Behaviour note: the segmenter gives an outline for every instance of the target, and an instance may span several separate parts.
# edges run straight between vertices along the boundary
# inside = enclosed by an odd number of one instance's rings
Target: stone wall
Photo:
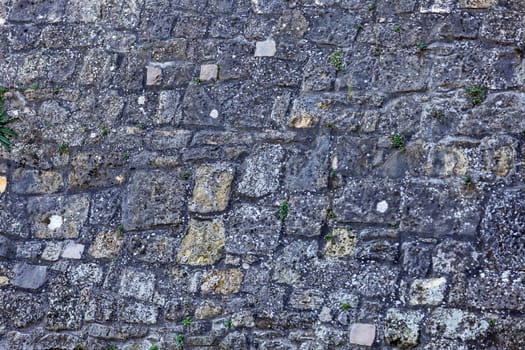
[[[0,4],[0,78],[3,121],[16,116],[0,130],[12,146],[0,153],[0,349],[295,349],[300,350],[417,348],[426,350],[525,349],[525,89],[525,4],[520,0],[2,0]]]

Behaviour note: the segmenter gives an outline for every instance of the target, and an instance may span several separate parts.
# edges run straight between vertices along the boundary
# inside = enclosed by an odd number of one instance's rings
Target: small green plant
[[[7,114],[4,110],[4,95],[7,91],[7,88],[1,87],[0,90],[0,143],[3,147],[5,151],[10,151],[11,142],[10,138],[16,137],[16,133],[12,130],[6,127],[18,118],[9,118]]]
[[[330,179],[331,178],[335,178],[337,176],[337,172],[335,170],[331,170],[329,174]]]
[[[394,32],[400,32],[401,30],[401,26],[398,24],[397,24],[393,26],[392,29]]]
[[[332,122],[328,122],[326,125],[327,128],[331,130],[333,130],[335,128],[335,124]]]
[[[488,321],[489,326],[491,327],[495,327],[496,323],[496,319],[492,318],[489,318]]]
[[[395,222],[390,224],[390,228],[394,229],[398,229],[400,227],[400,223],[399,222]]]
[[[181,178],[186,181],[189,180],[190,176],[191,175],[189,171],[185,171],[181,173]]]
[[[355,23],[353,27],[357,30],[361,30],[365,28],[364,27],[363,24],[359,23]]]
[[[371,12],[375,10],[376,8],[375,4],[369,4],[367,8],[369,12]]]
[[[463,184],[465,189],[473,189],[475,188],[475,184],[471,177],[467,176],[466,175],[463,179]]]
[[[426,43],[422,42],[418,42],[416,46],[416,48],[417,48],[419,52],[421,52],[425,51],[428,47],[428,45]]]
[[[143,130],[144,128],[145,127],[141,124],[137,124],[135,127],[138,129]]]
[[[349,310],[351,306],[350,305],[349,303],[344,303],[341,305],[341,309],[344,311],[345,311]]]
[[[108,346],[107,350],[117,350],[117,349],[116,345],[112,344]]]
[[[117,234],[120,236],[122,236],[124,232],[124,227],[121,223],[117,228]]]
[[[225,322],[225,325],[227,329],[231,329],[232,325],[232,321],[231,319],[227,319]]]
[[[149,350],[159,350],[159,346],[155,345],[153,345],[149,347]]]
[[[106,136],[109,135],[109,129],[106,127],[102,127],[101,132],[102,136]]]
[[[52,92],[53,90],[53,94],[55,94],[55,95],[59,93],[61,89],[61,87],[59,86],[54,86]]]
[[[323,239],[326,241],[330,240],[335,237],[334,236],[333,232],[329,231],[331,232],[328,232],[328,233],[324,235]]]
[[[328,59],[330,63],[334,66],[337,71],[343,71],[344,69],[344,67],[342,59],[342,55],[340,51],[336,51],[329,55]]]
[[[432,110],[431,114],[432,118],[438,121],[441,121],[443,117],[443,112],[439,110]]]
[[[193,81],[196,85],[200,85],[202,82],[202,80],[200,79],[201,78],[195,77],[194,76]]]
[[[183,326],[187,326],[191,325],[192,321],[190,317],[186,316],[188,317],[186,317],[182,320],[182,324]]]
[[[177,344],[180,346],[183,344],[184,340],[184,336],[182,334],[178,334],[175,338]]]
[[[35,90],[39,88],[39,84],[37,83],[33,83],[28,87],[32,90]]]
[[[63,155],[69,153],[69,147],[68,143],[63,142],[63,143],[59,144],[57,149],[58,149],[59,154]]]
[[[335,212],[332,208],[328,208],[326,211],[326,218],[328,219],[332,219],[336,218],[336,216]]]
[[[481,104],[485,97],[485,90],[482,86],[478,85],[473,85],[466,88],[466,91],[473,105],[473,106],[477,106]]]
[[[128,160],[130,156],[129,153],[130,152],[123,152],[122,155],[122,159],[124,160]]]
[[[404,151],[405,147],[405,140],[404,136],[398,133],[393,133],[390,137],[391,143],[391,147],[399,150]]]
[[[184,307],[187,308],[191,308],[193,306],[193,302],[191,301],[187,301],[184,303]]]
[[[286,199],[284,199],[279,206],[275,212],[275,214],[281,221],[285,221],[287,217],[288,213],[288,200]]]

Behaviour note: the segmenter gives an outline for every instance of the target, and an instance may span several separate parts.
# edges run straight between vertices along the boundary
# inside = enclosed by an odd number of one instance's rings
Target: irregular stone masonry
[[[10,151],[0,149],[0,349],[259,349],[320,350],[413,348],[429,350],[525,349],[525,170],[525,60],[524,1],[501,0],[5,0],[0,2],[0,135],[12,143]]]

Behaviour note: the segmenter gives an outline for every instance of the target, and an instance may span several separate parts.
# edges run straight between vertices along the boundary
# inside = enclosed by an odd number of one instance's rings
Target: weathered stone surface
[[[237,269],[230,269],[228,270],[214,270],[204,276],[201,281],[201,291],[204,293],[214,293],[226,295],[238,292],[243,278],[243,275],[241,271]]]
[[[483,9],[495,5],[495,1],[493,0],[460,0],[458,6],[460,8]]]
[[[133,175],[127,188],[127,193],[122,205],[123,225],[126,230],[141,229],[151,228],[160,225],[178,225],[182,220],[182,208],[185,202],[184,195],[186,191],[185,185],[178,174],[158,171],[152,172],[138,171]]]
[[[205,65],[201,65],[199,79],[202,81],[208,81],[217,80],[219,75],[218,65],[214,64],[207,64]]]
[[[126,269],[121,276],[119,293],[124,296],[129,297],[136,298],[140,300],[148,301],[152,299],[155,286],[155,278],[154,274],[148,272],[144,272],[132,269]]]
[[[256,152],[250,157],[246,159],[243,165],[243,172],[237,189],[240,194],[252,197],[262,197],[271,193],[278,189],[279,183],[284,153],[282,146],[278,145],[266,145],[261,147],[257,148]]]
[[[111,259],[118,257],[122,246],[123,240],[121,236],[119,236],[118,232],[112,231],[108,231],[104,232],[100,232],[95,238],[88,252],[88,254],[95,258],[100,259],[102,258]]]
[[[62,258],[71,259],[81,259],[82,255],[84,251],[85,247],[83,244],[80,244],[72,242],[67,242],[64,246],[61,256]]]
[[[222,310],[221,305],[210,301],[206,301],[197,307],[195,311],[195,318],[198,320],[212,318],[216,316],[219,316],[222,312]]]
[[[175,261],[176,254],[176,250],[179,240],[170,236],[173,235],[172,230],[160,230],[156,231],[142,232],[136,235],[126,234],[125,251],[134,259],[144,262],[158,264],[168,264]]]
[[[13,179],[13,191],[17,193],[28,194],[54,193],[59,191],[63,188],[64,182],[61,175],[59,173],[47,171],[41,172],[33,170],[18,169],[14,172]]]
[[[89,207],[89,198],[84,195],[73,195],[69,196],[59,196],[51,199],[43,197],[35,197],[28,200],[27,209],[31,219],[31,226],[33,234],[38,238],[77,238],[87,218]]]
[[[489,327],[488,322],[471,313],[455,309],[438,308],[431,313],[427,322],[427,330],[432,337],[442,337],[450,339],[457,339],[462,341],[473,340],[485,336]]]
[[[148,305],[141,303],[133,303],[128,305],[120,306],[118,310],[119,319],[123,322],[133,324],[147,324],[151,325],[156,323],[158,318],[158,309],[154,306]]]
[[[177,262],[184,264],[197,266],[210,265],[214,263],[221,258],[221,252],[224,246],[225,232],[223,221],[218,219],[203,221],[192,220],[190,222],[188,230],[181,243],[177,257]]]
[[[385,341],[386,343],[399,348],[410,348],[415,347],[419,344],[420,328],[420,324],[424,315],[418,311],[405,311],[397,309],[388,309],[385,322],[386,323],[385,330]]]
[[[11,284],[17,287],[27,289],[37,289],[44,285],[46,281],[47,273],[47,267],[43,266],[31,265],[23,263],[20,263],[15,266],[13,270],[14,276],[11,282]]]
[[[290,305],[294,308],[304,310],[316,310],[320,308],[323,303],[323,299],[321,291],[316,290],[306,290],[302,291],[297,289],[290,297]]]
[[[343,257],[354,254],[356,243],[356,235],[351,229],[345,228],[335,228],[324,237],[325,243],[323,252],[328,256],[335,257]]]
[[[218,164],[209,166],[202,166],[197,169],[195,176],[195,184],[193,189],[192,198],[189,204],[189,210],[201,213],[220,212],[226,209],[229,202],[231,190],[231,185],[234,175],[234,171],[230,166],[223,164]]]
[[[410,305],[436,305],[440,304],[443,300],[445,291],[447,284],[446,278],[442,277],[441,278],[419,279],[414,280],[411,285],[410,290]]]
[[[71,163],[72,169],[68,177],[68,186],[73,189],[85,189],[105,187],[109,185],[120,185],[128,176],[127,171],[124,167],[125,160],[120,152],[113,150],[106,150],[103,154],[90,152],[80,153],[72,157]]]
[[[292,196],[288,203],[288,212],[286,230],[287,234],[298,236],[314,237],[320,235],[322,225],[323,225],[326,219],[326,212],[329,207],[328,201],[326,197],[318,197],[310,195],[303,196]]]
[[[262,208],[246,204],[233,209],[226,221],[225,230],[225,251],[228,253],[241,254],[245,253],[258,254],[270,254],[275,247],[279,244],[279,238],[281,227],[281,223],[275,214],[275,209],[264,207]]]

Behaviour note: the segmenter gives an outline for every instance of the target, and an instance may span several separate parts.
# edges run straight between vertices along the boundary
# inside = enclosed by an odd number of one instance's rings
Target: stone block
[[[58,192],[63,188],[64,182],[60,173],[49,171],[28,170],[19,168],[13,173],[13,190],[15,193],[26,194],[45,194]]]
[[[457,309],[438,308],[432,312],[428,319],[426,324],[427,332],[434,337],[443,337],[449,339],[457,339],[463,341],[474,340],[486,335],[489,328],[488,322],[474,314]]]
[[[399,348],[411,348],[415,347],[419,344],[420,330],[420,324],[424,315],[418,311],[405,311],[397,309],[388,309],[386,317],[384,335],[386,343]]]
[[[256,47],[254,56],[257,57],[271,57],[275,55],[276,51],[276,44],[274,40],[272,39],[266,39],[268,40],[256,42]]]
[[[155,274],[148,272],[144,272],[129,268],[125,269],[121,276],[119,294],[126,297],[130,297],[135,298],[140,300],[149,301],[152,299],[155,288]]]
[[[180,177],[178,173],[171,173],[159,171],[145,171],[141,170],[136,172],[132,177],[126,191],[125,198],[122,205],[123,225],[126,230],[143,229],[152,228],[158,225],[178,225],[182,220],[182,211],[184,206],[186,189],[185,183]]]
[[[61,254],[62,258],[73,259],[81,259],[82,255],[84,251],[85,247],[83,244],[80,244],[72,242],[67,242],[69,243],[66,243]]]
[[[376,334],[376,326],[373,324],[355,323],[350,327],[349,339],[349,343],[362,346],[366,346],[370,347],[374,342]]]
[[[146,69],[146,85],[149,86],[160,85],[162,80],[162,69],[158,67],[151,66],[147,66]]]
[[[243,170],[237,190],[240,194],[256,198],[265,196],[277,190],[279,183],[284,153],[282,146],[278,145],[264,145],[257,148],[253,154],[246,159],[242,166]]]
[[[231,185],[234,176],[234,172],[233,168],[225,164],[216,164],[214,165],[203,165],[198,168],[195,175],[195,184],[193,190],[192,197],[189,203],[189,210],[201,213],[220,212],[226,209],[230,199]]]
[[[447,286],[447,282],[446,278],[443,277],[439,278],[417,279],[412,282],[410,289],[410,305],[437,305],[441,303],[444,299],[445,290]]]
[[[15,265],[13,269],[14,276],[12,280],[11,279],[11,284],[16,287],[28,289],[37,289],[43,286],[46,281],[47,275],[47,267],[45,266],[29,265],[24,263],[20,263]]]
[[[118,257],[123,243],[123,239],[117,232],[113,231],[104,231],[97,234],[88,252],[88,254],[97,259],[105,258],[106,259],[113,259]]]
[[[288,205],[288,212],[286,229],[286,233],[291,235],[298,236],[314,237],[320,235],[322,226],[326,220],[326,212],[329,207],[329,203],[327,198],[323,196],[303,195],[305,196],[291,196]]]
[[[226,295],[238,292],[243,278],[242,272],[238,269],[230,269],[226,270],[213,270],[202,277],[201,282],[201,291],[206,294],[213,293]]]
[[[199,79],[202,81],[213,81],[218,79],[219,74],[218,65],[216,64],[204,64],[206,65],[201,65]]]
[[[222,257],[222,250],[224,246],[225,232],[223,221],[218,219],[211,220],[199,221],[191,219],[188,230],[181,243],[177,256],[177,261],[182,264],[193,265],[195,266],[210,265],[214,263]]]

